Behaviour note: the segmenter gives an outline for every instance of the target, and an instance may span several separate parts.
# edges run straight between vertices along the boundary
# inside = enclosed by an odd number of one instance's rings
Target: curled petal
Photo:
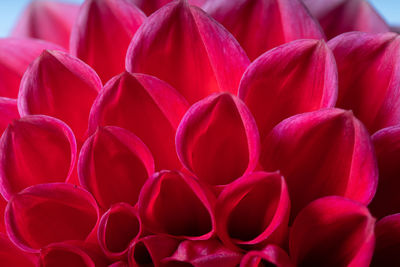
[[[10,238],[20,249],[30,252],[39,252],[39,249],[44,247],[52,243],[61,242],[69,240],[85,240],[92,231],[97,223],[99,214],[98,208],[94,198],[86,191],[74,185],[61,183],[46,184],[34,185],[22,191],[13,197],[8,203],[5,213],[5,220],[7,233]]]
[[[129,0],[86,0],[82,5],[71,35],[71,54],[81,59],[91,66],[99,75],[104,83],[114,76],[124,71],[125,57],[127,49],[132,38],[136,31],[146,18],[143,12]]]
[[[352,110],[356,117],[360,119],[371,133],[388,126],[400,124],[400,37],[396,34],[392,33],[378,34],[371,34],[356,32],[343,34],[329,41],[328,45],[332,50],[335,56],[338,69],[339,87],[337,107]]]
[[[242,259],[240,263],[240,267],[254,267],[265,266],[288,267],[294,267],[294,265],[285,251],[276,245],[271,244],[266,246],[263,250],[259,251],[251,251],[246,254]]]
[[[258,161],[260,145],[258,131],[254,119],[245,105],[240,99],[228,93],[214,94],[194,104],[187,112],[181,122],[177,131],[176,138],[176,151],[183,165],[197,176],[201,180],[213,185],[224,185],[253,170],[256,166]]]
[[[149,15],[154,12],[156,11],[166,4],[172,1],[173,0],[133,0],[133,1],[135,4],[136,5],[147,14]],[[188,0],[189,3],[193,5],[195,5],[200,7],[208,0]]]
[[[326,107],[332,107],[335,105],[337,96],[337,71],[335,61],[332,53],[324,41],[312,40],[298,40],[269,51],[265,53],[261,56],[249,66],[242,78],[239,89],[239,96],[246,103],[253,115],[257,123],[261,138],[265,137],[274,126],[284,119],[293,115]]]
[[[163,171],[156,173],[148,179],[141,191],[138,204],[140,217],[144,226],[154,233],[165,234],[181,238],[194,239],[208,239],[214,234],[215,223],[213,209],[215,201],[214,196],[210,192],[203,189],[196,179],[178,172],[172,171]]]
[[[332,195],[343,196],[367,204],[372,200],[376,190],[378,173],[375,155],[370,137],[361,122],[356,119],[351,112],[333,108],[296,115],[279,123],[264,140],[260,159],[260,163],[266,171],[280,170],[286,181],[288,186],[292,206],[291,219],[305,206],[311,201],[320,197]]]
[[[0,262],[2,266],[23,267],[36,267],[37,260],[35,255],[22,251],[18,248],[11,242],[6,234],[0,233]]]
[[[10,197],[19,192],[26,187],[37,184],[55,182],[65,182],[71,175],[74,168],[77,155],[77,150],[75,138],[71,130],[66,124],[59,120],[54,118],[42,115],[31,115],[12,122],[4,132],[0,140],[0,149],[1,153],[0,164],[0,190],[5,199],[10,199]]]
[[[226,91],[236,94],[240,79],[249,62],[248,58],[232,35],[200,9],[189,5],[186,0],[172,2],[162,8],[146,20],[133,38],[127,53],[126,66],[128,71],[153,75],[169,83],[175,88],[191,103],[197,101],[213,92]]]
[[[129,267],[129,265],[124,261],[118,261],[113,263],[109,265],[107,266],[109,267]]]
[[[374,236],[374,228],[375,220],[370,214],[366,207],[356,202],[340,197],[324,197],[313,202],[303,209],[296,218],[291,230],[289,240],[290,254],[293,261],[299,266],[369,266],[373,252],[375,239]]]
[[[1,113],[0,122],[0,134],[2,134],[7,127],[14,119],[18,119],[20,117],[18,111],[17,104],[17,100],[4,97],[0,97],[0,115]]]
[[[174,148],[175,131],[188,106],[187,102],[171,87],[166,83],[154,77],[142,74],[130,74],[126,72],[115,77],[107,83],[93,105],[90,116],[89,125],[89,132],[93,133],[98,126],[115,125],[126,129],[132,132],[140,138],[149,148],[154,158],[156,169],[180,169],[180,164]]]
[[[236,246],[240,248],[260,248],[268,244],[273,243],[282,244],[286,237],[290,207],[289,197],[286,185],[283,177],[278,173],[255,172],[242,177],[230,184],[222,191],[218,198],[215,210],[217,226],[217,235],[225,245],[234,249]]]
[[[70,266],[79,267],[95,267],[95,264],[88,254],[86,254],[83,250],[78,247],[68,243],[53,243],[48,246],[40,250],[40,259],[39,263],[40,267],[72,267]]]

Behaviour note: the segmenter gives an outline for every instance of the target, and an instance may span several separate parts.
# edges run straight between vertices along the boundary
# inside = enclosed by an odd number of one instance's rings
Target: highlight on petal
[[[239,82],[242,75],[249,63],[247,56],[240,46],[230,33],[199,8],[189,5],[186,0],[172,2],[162,8],[147,19],[133,38],[127,53],[126,67],[129,72],[135,72],[153,75],[169,83],[191,103],[195,102],[214,92],[226,91],[236,94]]]
[[[89,133],[93,134],[98,126],[115,125],[126,129],[132,132],[140,138],[152,152],[157,170],[166,169],[180,169],[181,167],[175,151],[175,133],[181,119],[188,107],[187,102],[170,86],[166,83],[152,76],[141,74],[130,74],[126,72],[115,77],[107,83],[93,105],[90,115],[89,126]]]
[[[2,266],[28,267],[36,267],[37,260],[35,255],[28,253],[22,251],[18,248],[11,242],[6,234],[0,233],[0,262]]]
[[[288,267],[294,267],[294,265],[285,251],[276,245],[270,244],[260,251],[254,251],[256,250],[251,251],[244,255],[240,263],[240,267],[254,267],[265,266]]]
[[[281,121],[286,118],[296,114],[316,110],[327,107],[332,107],[335,105],[337,96],[337,71],[335,61],[332,53],[323,40],[297,40],[266,52],[250,65],[244,74],[239,87],[239,96],[246,103],[253,115],[257,123],[261,138],[265,137],[274,126]]]
[[[283,177],[278,173],[254,172],[238,179],[229,185],[222,191],[217,200],[215,211],[216,217],[216,228],[217,234],[221,241],[228,247],[233,249],[238,248],[248,249],[261,248],[268,244],[283,244],[286,237],[290,210],[290,202],[286,184]]]
[[[171,2],[173,0],[133,0],[136,6],[137,6],[142,10],[148,15],[150,15],[154,12],[161,8],[163,6]],[[199,7],[200,7],[208,0],[188,0],[188,1],[191,5],[195,5]]]
[[[130,42],[136,31],[146,18],[145,14],[130,0],[86,0],[82,5],[77,19],[72,31],[70,45],[71,54],[81,59],[91,66],[99,75],[104,83],[114,76],[124,71],[125,67],[125,56]]]
[[[331,108],[297,115],[289,118],[278,124],[264,140],[259,164],[267,171],[280,170],[287,183],[292,206],[291,215],[291,222],[299,211],[311,201],[324,196],[334,195],[343,196],[360,202],[367,205],[374,196],[376,190],[378,175],[377,165],[372,143],[366,130],[360,121],[356,119],[350,111]]]
[[[109,265],[107,266],[109,267],[129,267],[129,265],[124,261],[118,261],[113,263]]]
[[[254,119],[245,105],[239,98],[228,93],[214,94],[194,104],[187,112],[180,123],[176,136],[176,151],[183,165],[192,172],[201,180],[212,185],[224,185],[229,183],[243,175],[254,170],[258,162],[259,152],[260,148],[258,131]]]
[[[4,97],[0,97],[0,115],[1,113],[0,120],[0,133],[1,135],[4,131],[12,121],[19,118],[20,117],[18,112],[17,101],[18,100]]]
[[[18,100],[18,108],[21,116],[36,114],[42,114],[52,116],[61,119],[71,127],[75,134],[79,145],[82,143],[87,132],[88,117],[91,106],[102,86],[101,82],[96,73],[88,66],[81,61],[64,52],[46,50],[34,61],[25,73],[22,79],[20,89]]]
[[[26,187],[37,184],[55,182],[66,182],[72,173],[75,165],[77,154],[76,142],[73,134],[71,130],[66,124],[59,120],[54,118],[42,115],[32,115],[13,121],[4,132],[0,140],[0,149],[1,153],[0,164],[0,191],[4,198],[8,200],[15,194],[19,192]]]
[[[230,31],[244,49],[251,60],[253,60],[263,53],[270,49],[285,43],[298,39],[324,39],[324,34],[318,23],[313,18],[300,0],[241,0],[235,1],[224,0],[220,1],[207,1],[202,8]]]
[[[332,50],[335,56],[338,68],[339,88],[337,107],[352,110],[357,118],[363,122],[371,134],[380,129],[398,124],[400,123],[400,46],[400,37],[396,34],[392,33],[378,34],[371,34],[356,32],[343,34],[329,41],[328,45]]]
[[[108,209],[111,204],[121,202],[125,202],[135,206],[141,189],[147,178],[153,174],[154,170],[154,162],[151,153],[139,138],[127,130],[113,126],[110,126],[102,128],[98,128],[96,132],[90,137],[86,141],[83,146],[79,157],[78,166],[78,172],[80,184],[94,195],[101,208]]]
[[[374,230],[375,220],[371,215],[366,207],[354,201],[340,197],[324,197],[313,202],[303,209],[296,218],[291,230],[289,238],[289,246],[291,258],[297,266],[369,266],[373,254],[375,238],[374,237]]]
[[[79,5],[70,3],[65,3],[46,0],[37,0],[31,2],[26,8],[24,12],[21,16],[11,35],[18,37],[27,37],[45,40],[59,45],[68,49],[71,30],[78,13]]]
[[[61,242],[69,240],[85,240],[92,231],[97,223],[99,214],[98,208],[94,198],[86,191],[74,185],[62,183],[52,183],[31,186],[14,196],[8,203],[5,213],[5,219],[7,234],[14,244],[24,251],[37,253],[42,248],[52,243]]]
[[[70,267],[72,266],[77,267],[95,267],[95,264],[88,254],[78,247],[68,243],[53,243],[48,246],[40,250],[40,258],[39,265],[42,267]]]
[[[213,210],[215,201],[213,194],[200,185],[198,181],[192,177],[176,171],[162,171],[155,174],[147,180],[140,194],[138,204],[139,214],[145,228],[154,233],[166,234],[180,238],[193,239],[193,240],[208,239],[213,235],[215,227],[215,223]]]

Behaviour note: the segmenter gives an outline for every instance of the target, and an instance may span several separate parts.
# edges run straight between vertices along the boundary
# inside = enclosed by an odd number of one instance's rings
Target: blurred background
[[[20,15],[24,8],[31,0],[0,0],[0,37],[4,37],[8,36],[13,27]],[[378,11],[385,19],[390,25],[400,25],[400,0],[368,0]],[[84,0],[62,0],[62,2],[78,3],[82,3]]]

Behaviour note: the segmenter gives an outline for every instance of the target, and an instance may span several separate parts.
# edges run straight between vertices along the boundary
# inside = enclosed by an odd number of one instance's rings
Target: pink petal
[[[0,233],[0,262],[2,266],[17,267],[33,267],[37,266],[36,264],[37,260],[35,255],[28,253],[22,251],[15,246],[9,239],[7,235]]]
[[[254,120],[248,109],[240,99],[228,93],[214,94],[200,101],[192,106],[185,115],[181,122],[176,135],[176,149],[179,157],[183,165],[197,176],[201,180],[213,185],[224,185],[253,170],[257,165],[259,153],[259,138],[257,128]]]
[[[207,239],[213,236],[215,225],[213,210],[215,200],[213,195],[200,185],[198,181],[194,178],[175,171],[162,171],[153,175],[145,184],[140,195],[138,204],[140,217],[144,226],[152,232],[190,239]]]
[[[291,221],[299,211],[311,201],[320,197],[332,195],[343,196],[367,204],[372,200],[376,190],[378,173],[375,156],[370,138],[366,130],[360,121],[355,118],[351,112],[332,108],[298,115],[289,118],[278,124],[264,140],[260,159],[260,163],[266,171],[280,170],[287,183],[292,204]]]
[[[236,94],[240,79],[249,62],[247,57],[237,42],[230,33],[200,9],[189,5],[186,0],[172,2],[162,8],[146,20],[133,39],[127,52],[126,65],[128,71],[151,74],[169,83],[175,88],[191,103],[201,99],[214,92],[227,91]]]
[[[39,263],[41,267],[73,267],[71,266],[78,267],[95,267],[95,264],[91,258],[83,250],[78,247],[71,244],[65,243],[53,243],[48,246],[44,248],[40,251],[40,259]]]
[[[266,246],[263,250],[259,251],[251,251],[246,254],[241,260],[240,267],[254,267],[265,266],[288,267],[294,267],[294,265],[285,251],[276,245],[271,244]]]
[[[0,194],[0,233],[6,233],[4,218],[4,214],[7,203],[7,202]]]
[[[86,0],[81,7],[79,14],[71,35],[71,54],[81,59],[91,66],[99,75],[104,83],[114,76],[124,71],[125,55],[130,42],[136,31],[146,18],[145,14],[129,0]]]
[[[275,125],[284,119],[293,115],[304,112],[317,110],[321,108],[334,106],[337,98],[337,71],[335,61],[333,55],[327,46],[324,41],[310,40],[298,40],[281,46],[266,53],[261,56],[249,66],[242,78],[239,89],[239,96],[246,103],[256,120],[259,131],[262,138],[266,136]]]
[[[1,113],[0,120],[0,133],[3,133],[4,131],[8,126],[14,119],[18,119],[20,117],[18,112],[17,101],[16,99],[12,99],[4,97],[0,97],[0,115]]]
[[[108,267],[129,267],[129,266],[126,262],[122,261],[117,261],[119,262],[115,262],[112,264],[108,265]]]
[[[70,177],[74,168],[77,155],[77,150],[75,138],[71,130],[66,124],[59,120],[51,117],[41,115],[25,116],[19,120],[15,120],[8,127],[3,134],[0,140],[0,149],[2,156],[0,162],[0,191],[4,198],[8,200],[12,196],[28,186],[44,183],[55,182],[64,182]]]
[[[52,243],[70,240],[85,240],[94,228],[98,220],[99,212],[94,198],[86,191],[76,186],[63,183],[55,183],[51,184],[43,184],[32,186],[22,191],[13,197],[8,203],[5,213],[5,218],[7,233],[10,238],[20,249],[30,252],[38,252],[38,250]]]
[[[285,43],[298,39],[324,39],[324,34],[315,20],[310,15],[300,0],[241,0],[237,1],[223,0],[217,1],[207,1],[203,8],[208,13],[229,30],[238,41],[247,53],[250,59],[253,60],[263,53],[272,48]]]
[[[133,0],[134,3],[142,10],[148,15],[156,11],[166,4],[170,3],[173,0]],[[195,5],[200,7],[208,0],[188,0],[188,1],[191,5]]]
[[[340,197],[326,197],[317,200],[311,203],[299,213],[292,227],[289,240],[290,252],[291,257],[298,266],[368,266],[372,257],[374,246],[374,228],[375,220],[370,214],[366,207],[356,202]]]
[[[18,100],[18,106],[21,116],[33,114],[43,114],[52,116],[61,119],[71,127],[77,138],[78,144],[82,144],[87,132],[87,126],[89,113],[91,106],[102,86],[100,80],[94,71],[88,66],[81,61],[63,52],[51,51],[46,50],[36,59],[25,73],[22,79],[20,89]]]
[[[126,72],[109,81],[99,95],[92,107],[89,124],[89,132],[93,133],[98,126],[113,125],[119,126],[131,131],[141,139],[150,149],[154,157],[156,169],[180,169],[180,164],[174,146],[175,131],[188,106],[185,100],[174,89],[164,82],[154,77],[141,74],[130,74]]]
[[[366,126],[370,133],[372,133],[382,128],[398,124],[400,123],[400,62],[399,58],[400,52],[400,37],[394,33],[378,34],[370,34],[355,32],[341,35],[331,40],[328,44],[335,56],[338,68],[339,86],[339,90],[337,106],[346,109],[351,109],[354,113]]]
[[[218,198],[215,209],[216,217],[217,234],[220,239],[226,246],[234,249],[237,247],[246,249],[253,248],[260,248],[270,243],[282,244],[286,236],[290,209],[290,202],[286,184],[283,177],[278,173],[255,172],[238,179],[226,187],[221,193]]]

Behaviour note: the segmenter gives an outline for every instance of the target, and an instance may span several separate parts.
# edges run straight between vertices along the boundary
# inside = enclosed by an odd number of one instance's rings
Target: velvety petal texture
[[[0,97],[0,115],[1,113],[0,120],[0,133],[2,134],[4,131],[12,121],[19,118],[20,117],[18,112],[17,101],[18,100],[4,97]]]
[[[236,94],[240,79],[249,62],[248,58],[231,34],[199,8],[189,5],[186,0],[178,0],[164,6],[145,21],[134,37],[127,52],[126,67],[128,71],[153,75],[169,83],[176,89],[191,103],[197,101],[213,92],[226,91]]]
[[[229,183],[246,173],[251,172],[256,167],[258,160],[260,147],[257,126],[250,112],[242,101],[235,96],[228,93],[216,93],[194,104],[187,112],[180,123],[176,136],[176,150],[183,165],[201,180],[212,185],[224,185]]]
[[[134,3],[142,10],[147,14],[149,15],[156,11],[166,4],[170,3],[173,0],[133,0]],[[195,5],[200,7],[208,0],[187,0],[190,4]]]
[[[296,114],[334,106],[337,98],[337,84],[338,82],[336,64],[332,53],[323,40],[297,40],[281,46],[265,53],[250,65],[243,76],[240,84],[238,96],[246,103],[253,115],[257,123],[261,138],[265,137],[274,126],[281,121],[286,118]]]
[[[156,170],[167,169],[179,169],[181,166],[175,151],[174,145],[175,132],[183,115],[187,111],[188,105],[184,98],[180,95],[170,86],[166,83],[152,76],[141,74],[130,74],[126,72],[115,77],[107,83],[93,105],[90,116],[89,127],[89,132],[93,133],[98,126],[115,125],[126,129],[132,132],[140,138],[150,149],[154,158]]]
[[[40,257],[39,266],[42,267],[95,267],[95,264],[88,254],[86,254],[83,250],[76,246],[68,243],[53,243],[48,246],[40,250]]]
[[[396,33],[371,34],[356,32],[343,34],[329,41],[328,44],[335,56],[338,68],[339,82],[339,92],[338,96],[337,107],[352,110],[357,118],[363,122],[371,134],[382,128],[395,125],[400,123],[400,38]]]
[[[4,132],[0,140],[0,149],[1,153],[0,164],[0,191],[4,198],[7,199],[29,186],[37,184],[53,182],[65,182],[71,176],[77,157],[77,150],[75,138],[71,130],[66,124],[59,120],[54,118],[42,115],[32,115],[13,121]]]
[[[270,244],[260,251],[254,251],[256,250],[251,251],[244,255],[240,263],[240,267],[257,267],[265,266],[288,267],[293,267],[295,266],[291,261],[289,257],[285,251],[276,245]]]
[[[91,66],[99,75],[104,83],[114,76],[124,71],[126,51],[132,38],[136,31],[146,18],[145,14],[136,6],[132,0],[86,0],[82,5],[71,35],[71,54],[81,59]]]
[[[348,199],[340,197],[326,197],[317,200],[311,203],[299,213],[291,229],[289,240],[290,255],[296,266],[332,266],[339,267],[351,266],[368,267],[371,260],[374,248],[374,230],[375,220],[371,215],[366,207],[358,203]]]
[[[320,197],[332,195],[343,196],[368,204],[375,194],[378,176],[378,172],[374,150],[368,133],[360,121],[356,119],[350,111],[332,108],[302,114],[291,117],[278,124],[264,140],[260,159],[260,163],[266,171],[280,170],[288,185],[292,207],[292,218],[309,202]]]
[[[79,157],[78,168],[78,172],[80,184],[93,194],[100,206],[107,210],[111,204],[119,202],[125,202],[135,206],[138,199],[139,193],[147,178],[153,174],[154,170],[154,162],[151,153],[139,138],[127,130],[113,126],[104,127],[100,127],[91,137],[87,139],[83,146]]]
[[[37,261],[36,256],[22,251],[18,248],[11,242],[6,234],[0,233],[0,262],[2,266],[9,267],[7,266],[14,267],[37,267],[36,263]]]

